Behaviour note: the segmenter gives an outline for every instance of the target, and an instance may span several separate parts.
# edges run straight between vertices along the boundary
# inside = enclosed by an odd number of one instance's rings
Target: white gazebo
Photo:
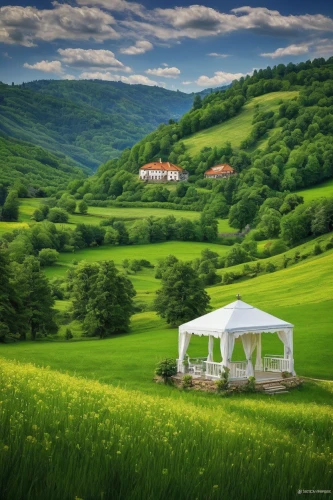
[[[256,308],[242,301],[238,295],[238,300],[221,308],[179,326],[178,355],[178,372],[185,373],[186,369],[186,354],[189,344],[192,335],[208,336],[208,358],[201,358],[201,364],[205,369],[206,378],[219,378],[224,366],[230,369],[230,379],[254,377],[258,371],[269,379],[269,374],[286,371],[295,376],[293,354],[293,325]],[[263,333],[277,334],[284,346],[284,355],[267,355],[262,360],[261,347],[261,338]],[[231,362],[235,341],[240,336],[243,345],[246,361],[236,362]],[[213,352],[214,338],[219,339],[222,362],[213,362]],[[253,367],[252,357],[256,348],[256,358],[255,367]],[[201,375],[200,367],[196,374]]]

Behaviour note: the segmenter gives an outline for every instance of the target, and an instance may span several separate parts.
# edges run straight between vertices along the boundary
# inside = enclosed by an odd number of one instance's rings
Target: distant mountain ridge
[[[0,131],[10,137],[26,141],[44,148],[53,153],[62,153],[73,159],[78,165],[96,169],[101,163],[113,158],[118,157],[123,150],[131,146],[161,124],[166,123],[171,119],[176,120],[192,107],[194,94],[186,94],[179,91],[166,90],[160,87],[150,87],[142,85],[128,85],[120,82],[90,81],[68,81],[42,80],[15,86],[11,86],[0,83]]]

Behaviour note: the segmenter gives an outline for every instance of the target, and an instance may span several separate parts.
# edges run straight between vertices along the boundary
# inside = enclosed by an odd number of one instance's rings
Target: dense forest
[[[192,106],[193,95],[167,90],[162,88],[139,85],[127,85],[120,82],[88,81],[48,81],[44,80],[13,86],[0,83],[0,131],[9,136],[41,146],[54,153],[62,152],[82,166],[96,168],[103,162],[118,156],[122,150],[131,146],[162,123],[166,122],[170,119],[177,119]]]
[[[60,190],[65,189],[70,181],[84,179],[91,171],[86,167],[81,168],[74,161],[62,154],[54,154],[41,147],[22,141],[4,136],[0,135],[0,185],[5,186],[22,186],[19,188],[21,196],[49,196],[54,194]]]

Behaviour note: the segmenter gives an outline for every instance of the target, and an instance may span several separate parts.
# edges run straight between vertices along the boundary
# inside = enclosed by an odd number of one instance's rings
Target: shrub
[[[332,238],[326,243],[325,250],[327,250],[332,249],[333,247],[333,238]]]
[[[323,252],[321,247],[319,243],[316,243],[313,249],[313,255],[315,256],[321,254]]]
[[[192,387],[193,383],[193,377],[190,375],[184,375],[182,381],[182,387],[185,389]]]
[[[223,372],[221,372],[220,379],[220,380],[215,381],[216,385],[217,392],[221,392],[228,389],[229,385],[229,376],[230,370],[228,367],[224,366],[223,367]]]
[[[272,273],[276,271],[276,267],[272,262],[268,262],[265,269],[267,273]]]
[[[255,392],[256,388],[256,380],[254,376],[250,376],[247,383],[244,386],[243,390],[246,392]]]
[[[65,334],[66,341],[67,340],[69,340],[73,338],[73,336],[72,332],[70,328],[67,328]]]
[[[292,377],[292,373],[287,371],[284,371],[281,373],[283,379],[284,378],[288,378]]]
[[[164,383],[168,383],[170,381],[170,377],[177,374],[177,363],[175,359],[173,358],[166,358],[158,363],[157,368],[156,366],[155,374],[162,377],[164,381]]]

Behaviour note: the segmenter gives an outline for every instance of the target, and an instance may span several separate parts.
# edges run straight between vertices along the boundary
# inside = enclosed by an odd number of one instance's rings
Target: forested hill
[[[7,135],[45,148],[54,153],[62,152],[83,166],[95,168],[105,161],[118,156],[122,150],[131,146],[162,123],[167,123],[169,119],[177,119],[192,107],[193,95],[172,91],[161,88],[141,85],[129,85],[118,82],[90,81],[37,81],[17,86],[11,86],[0,83],[0,130]]]
[[[161,126],[130,149],[124,151],[119,160],[112,160],[101,166],[95,175],[82,182],[77,191],[77,196],[102,204],[123,203],[143,203],[152,202],[180,209],[211,210],[215,216],[228,217],[232,227],[243,228],[247,223],[260,226],[263,206],[272,211],[273,231],[266,230],[267,237],[275,237],[279,234],[281,213],[276,207],[280,207],[288,193],[318,184],[333,177],[333,58],[326,60],[321,58],[297,64],[280,65],[262,70],[233,83],[229,89],[210,94],[202,99],[197,95],[191,110],[177,122]],[[138,180],[139,166],[160,157],[185,168],[190,172],[188,184],[180,183],[175,190],[168,190],[164,185],[146,186]],[[204,171],[218,163],[230,163],[238,175],[222,180],[204,179]],[[204,145],[194,156],[189,147],[200,131],[214,131],[215,143]],[[237,136],[241,128],[248,130],[240,142]],[[226,142],[224,132],[229,127],[229,138]],[[326,221],[321,226],[328,228]],[[294,208],[299,202],[297,197],[295,203]]]
[[[70,181],[83,179],[91,172],[87,167],[80,168],[70,159],[62,154],[56,155],[39,146],[35,146],[26,142],[4,136],[0,134],[0,201],[3,188],[6,190],[8,186],[14,186],[21,196],[42,196],[54,194],[66,188]]]

